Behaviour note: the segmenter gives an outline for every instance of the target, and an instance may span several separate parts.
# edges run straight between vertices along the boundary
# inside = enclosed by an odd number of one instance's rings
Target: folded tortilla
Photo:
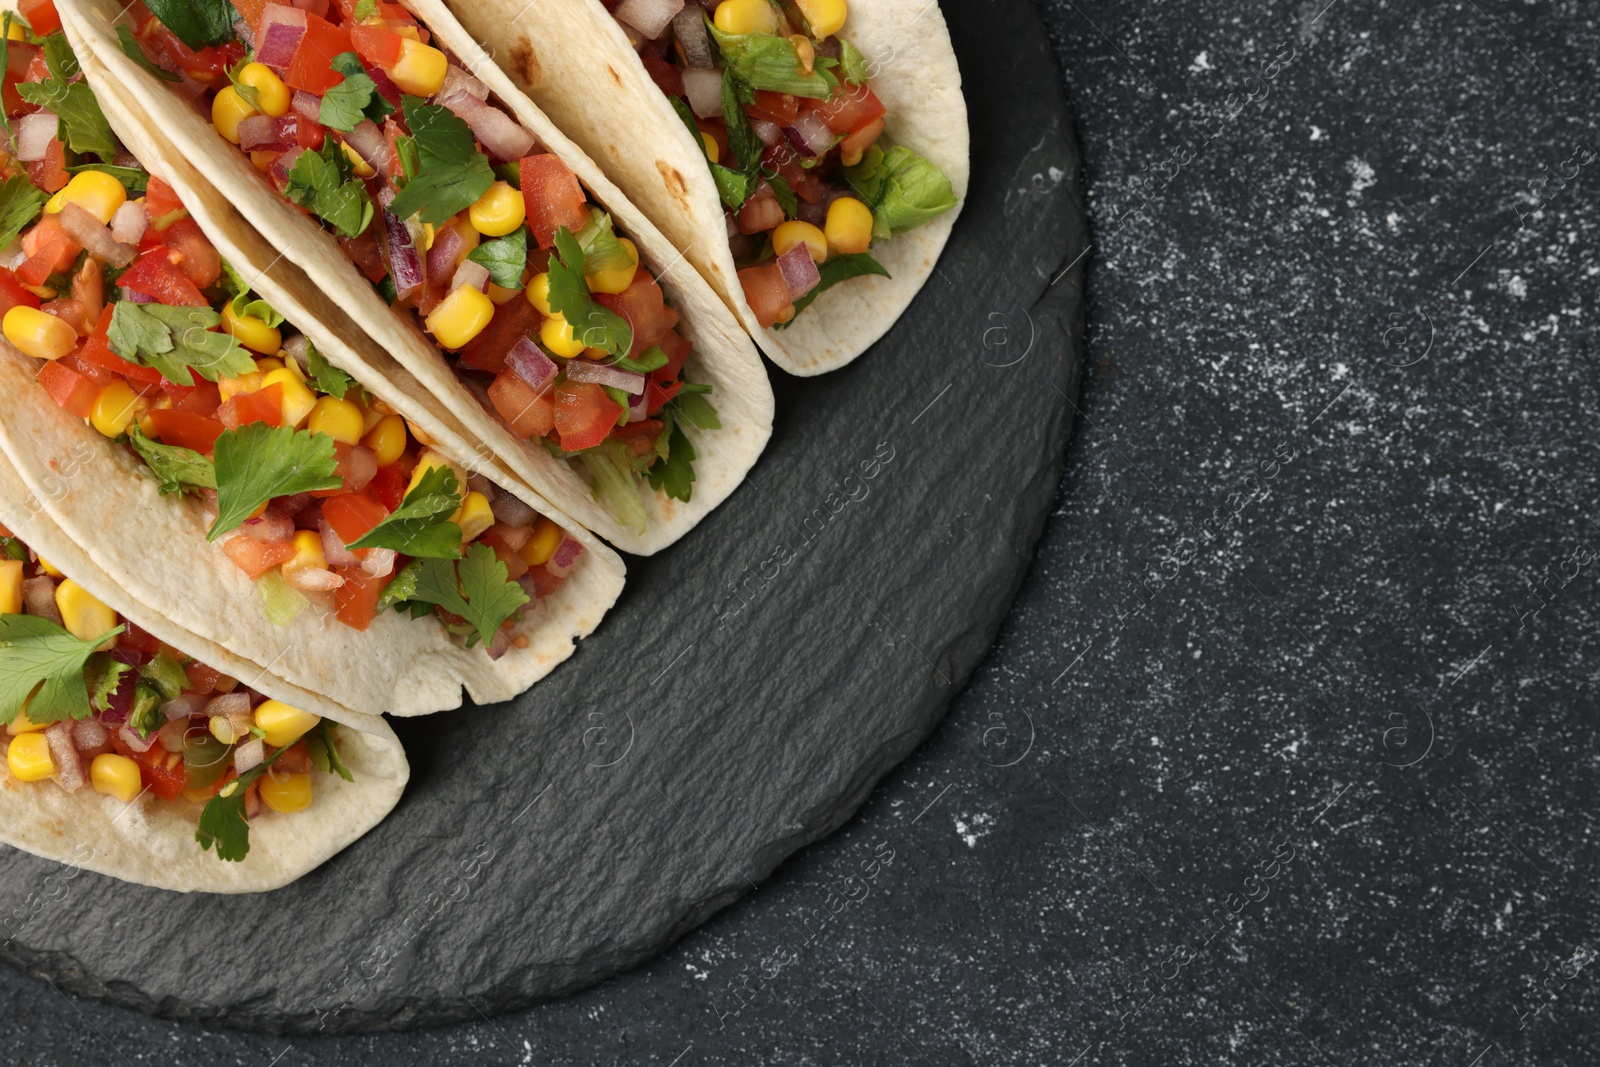
[[[226,648],[188,633],[166,616],[135,600],[50,519],[49,513],[9,464],[0,458],[0,522],[101,602],[166,644],[268,696],[342,724],[338,750],[354,781],[318,773],[313,807],[291,815],[268,812],[251,822],[249,854],[241,861],[228,863],[195,841],[197,805],[141,798],[127,804],[85,785],[70,793],[50,781],[22,782],[11,776],[0,759],[0,842],[51,860],[132,882],[180,892],[244,893],[276,889],[312,870],[374,827],[397,804],[409,777],[409,767],[398,739],[382,719],[355,714],[317,693],[284,682]]]
[[[737,488],[770,438],[774,401],[758,353],[711,289],[669,241],[550,119],[510,82],[439,0],[404,0],[404,4],[517,121],[571,168],[591,196],[637,244],[642,265],[654,274],[681,317],[679,326],[695,347],[687,365],[696,382],[711,385],[722,430],[684,426],[698,455],[692,499],[682,503],[644,486],[639,487],[648,523],[642,532],[618,520],[569,460],[556,458],[537,441],[519,440],[489,408],[484,393],[461,379],[409,313],[389,307],[329,234],[262,180],[245,154],[223,140],[209,120],[121,51],[114,28],[127,5],[118,0],[61,0],[57,6],[80,54],[92,51],[97,62],[84,62],[85,73],[103,98],[117,95],[144,126],[157,130],[233,202],[239,213],[419,382],[427,395],[421,398],[454,418],[491,449],[496,459],[521,483],[624,551],[649,555],[676,541]]]
[[[936,3],[925,0],[862,0],[852,3],[840,36],[852,41],[872,69],[872,88],[888,109],[883,139],[919,152],[946,174],[959,201],[954,209],[874,247],[872,253],[892,277],[858,277],[825,292],[781,330],[761,327],[745,298],[728,244],[724,211],[702,150],[645,69],[623,29],[599,0],[450,0],[450,7],[470,33],[494,44],[494,54],[511,79],[575,140],[690,259],[774,362],[793,375],[815,375],[839,368],[862,353],[894,324],[932,273],[966,196],[969,174],[969,132],[960,74],[946,23]]]
[[[322,353],[427,435],[441,454],[509,490],[563,527],[584,549],[558,590],[544,600],[547,613],[525,649],[514,648],[496,661],[482,647],[465,648],[432,616],[415,619],[387,610],[363,633],[343,625],[322,611],[306,610],[284,627],[268,622],[257,585],[206,538],[209,520],[197,498],[160,494],[157,480],[141,460],[44,396],[34,379],[37,365],[0,338],[0,447],[51,520],[105,573],[156,614],[284,681],[361,714],[421,715],[461,706],[463,689],[479,704],[514,698],[572,654],[576,639],[591,634],[622,589],[626,570],[617,555],[546,501],[517,483],[450,415],[431,406],[421,386],[339,312],[339,293],[318,291],[291,266],[171,144],[138,118],[116,92],[100,92],[100,104],[118,137],[146,169],[169,182],[217,249],[285,319],[303,332]],[[93,76],[94,59],[80,41],[75,43],[81,65]]]

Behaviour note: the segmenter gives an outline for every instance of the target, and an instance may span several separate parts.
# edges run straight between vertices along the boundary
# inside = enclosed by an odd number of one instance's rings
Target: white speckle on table
[[[987,835],[995,822],[994,817],[985,813],[980,813],[969,816],[963,815],[955,818],[954,825],[958,834],[969,848],[974,848],[979,838]]]
[[[1202,72],[1212,69],[1209,59],[1207,50],[1198,54],[1190,65],[1189,70],[1193,72]]]

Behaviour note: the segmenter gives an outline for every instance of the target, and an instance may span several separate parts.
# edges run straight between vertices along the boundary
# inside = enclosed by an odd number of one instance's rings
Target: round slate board
[[[842,824],[880,778],[927,736],[990,644],[1022,577],[1056,489],[1077,393],[1082,341],[1081,263],[1087,250],[1075,144],[1046,36],[1026,0],[990,5],[968,1],[946,7],[971,110],[973,176],[967,205],[935,275],[891,333],[855,365],[825,378],[779,380],[777,433],[745,487],[688,538],[661,556],[631,562],[628,592],[570,663],[515,703],[396,723],[414,767],[411,788],[393,815],[359,843],[289,888],[255,897],[184,896],[135,887],[5,850],[0,896],[13,903],[2,955],[61,987],[171,1017],[260,1029],[333,1032],[436,1024],[493,1014],[599,981],[647,958],[754,886],[792,852]]]

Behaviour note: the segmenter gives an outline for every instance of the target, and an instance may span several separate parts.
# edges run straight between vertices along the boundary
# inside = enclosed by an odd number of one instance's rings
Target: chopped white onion
[[[234,767],[237,774],[243,775],[261,765],[265,758],[265,746],[262,739],[256,738],[238,745],[234,750]]]
[[[242,713],[248,714],[250,710],[248,696],[241,692],[233,692],[216,697],[204,705],[204,713],[208,718],[220,716],[231,719],[233,715]]]
[[[612,10],[613,17],[633,27],[647,39],[654,40],[660,37],[667,27],[684,7],[684,0],[624,0]]]
[[[627,371],[606,364],[583,359],[573,359],[566,367],[568,381],[593,383],[617,388],[631,395],[644,393],[645,375],[635,372]]]
[[[346,135],[345,140],[370,166],[381,172],[386,172],[393,157],[387,140],[377,125],[370,120],[364,120],[359,123]]]
[[[131,723],[125,723],[117,732],[117,736],[134,751],[141,754],[150,750],[155,744],[158,738],[158,734],[153,734],[147,738],[141,736]]]
[[[449,290],[452,291],[463,286],[467,286],[486,292],[490,277],[488,268],[479,263],[463,258],[456,268],[449,285]]]
[[[81,751],[100,747],[108,742],[110,734],[106,727],[96,718],[91,717],[76,721],[72,729],[74,745]]]
[[[529,527],[537,518],[535,509],[510,492],[504,492],[492,502],[491,507],[493,513],[498,521],[510,527]]]
[[[299,567],[283,571],[284,580],[291,586],[306,591],[331,591],[341,587],[346,583],[344,578],[327,569],[312,567]]]
[[[0,251],[0,266],[8,270],[14,270],[29,258],[18,237]]]
[[[47,109],[18,117],[13,124],[16,141],[18,158],[27,163],[44,159],[50,143],[56,139],[59,123],[58,117]]]
[[[715,59],[704,21],[704,12],[696,5],[687,5],[673,19],[674,36],[682,49],[687,69],[703,69],[713,67]]]
[[[373,548],[367,550],[367,558],[360,561],[361,568],[368,575],[377,578],[386,577],[394,572],[398,554],[395,550],[386,548]]]
[[[487,100],[489,89],[483,82],[452,63],[447,66],[447,71],[441,90],[441,95],[447,94],[460,88],[481,101]]]
[[[775,123],[766,120],[756,119],[751,119],[752,128],[760,140],[769,147],[777,144],[784,139],[783,129]]]
[[[442,92],[435,98],[435,102],[449,109],[466,122],[491,156],[506,161],[519,160],[529,153],[535,142],[535,137],[499,108],[479,99],[466,89],[459,87],[451,91]]]
[[[716,68],[683,70],[682,75],[685,92],[692,110],[698,118],[722,118],[722,93],[723,73]]]
[[[165,718],[169,721],[187,718],[201,711],[206,705],[206,699],[198,694],[191,693],[182,695],[160,706]]]
[[[183,750],[185,737],[189,729],[189,725],[186,721],[174,720],[163,725],[158,732],[157,736],[163,748],[168,752],[177,753]]]
[[[58,721],[45,730],[47,742],[56,766],[56,779],[63,789],[72,792],[82,787],[84,783],[83,771],[72,737],[71,729],[66,721]]]
[[[344,566],[357,564],[361,561],[345,544],[324,517],[319,522],[319,530],[326,562],[334,566]]]
[[[110,228],[113,240],[126,245],[137,246],[148,227],[148,217],[142,204],[129,201],[122,204],[112,217]]]
[[[58,217],[63,229],[90,253],[95,258],[113,267],[124,267],[131,263],[136,253],[136,248],[117,242],[108,227],[75,203],[67,203],[60,211]]]

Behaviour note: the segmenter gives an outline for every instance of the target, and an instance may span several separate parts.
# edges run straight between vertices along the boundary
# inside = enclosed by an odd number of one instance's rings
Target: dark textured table
[[[1594,728],[1598,437],[1590,430],[1600,215],[1591,200],[1600,136],[1587,118],[1599,93],[1600,29],[1580,5],[1475,0],[1443,5],[1171,3],[1144,7],[1066,0],[1047,9],[1083,143],[1091,214],[1089,374],[1059,504],[1001,640],[937,735],[876,791],[856,820],[651,964],[571,999],[446,1030],[335,1039],[281,1038],[188,1028],[65,996],[23,975],[0,971],[2,1056],[18,1063],[839,1064],[1592,1064],[1600,1051],[1600,929],[1595,923]],[[797,952],[796,925],[822,933]]]

